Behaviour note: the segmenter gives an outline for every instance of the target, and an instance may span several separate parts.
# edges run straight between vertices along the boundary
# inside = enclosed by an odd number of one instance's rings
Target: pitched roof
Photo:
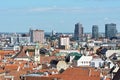
[[[100,80],[100,71],[99,71],[94,68],[88,67],[76,67],[74,68],[69,68],[66,70],[61,74],[57,74],[45,76],[26,76],[26,78],[25,76],[26,80],[52,80],[56,78],[58,80],[62,80],[60,79],[65,80]]]
[[[64,80],[100,80],[100,72],[94,69],[95,68],[85,67],[78,67],[76,68],[69,68],[62,73],[63,74],[57,75],[52,75],[52,77],[55,77],[60,78]]]
[[[70,56],[75,56],[73,60],[79,60],[82,56],[83,55],[76,52],[73,52],[68,55]]]
[[[54,56],[41,56],[40,59],[40,63],[43,63],[41,64],[46,63],[50,63],[51,60],[55,60],[57,58]]]
[[[37,77],[33,76],[35,77],[29,76],[27,76],[25,80],[54,80],[54,77]]]
[[[8,64],[6,65],[5,66],[5,70],[17,70],[18,69],[18,65],[16,64]]]
[[[12,54],[15,54],[15,51],[11,50],[0,50],[0,55]]]
[[[21,51],[16,54],[13,58],[22,58],[20,57],[24,58],[28,58],[27,53],[26,55],[26,50],[29,49],[33,49],[34,47],[29,46],[31,47],[27,46],[22,46],[21,49]],[[34,52],[30,52],[30,54],[28,55],[33,56],[34,54]]]
[[[0,70],[0,74],[5,72],[5,70],[1,69]]]
[[[86,61],[90,61],[94,58],[91,56],[83,56],[78,60],[80,60],[83,61],[81,60]]]

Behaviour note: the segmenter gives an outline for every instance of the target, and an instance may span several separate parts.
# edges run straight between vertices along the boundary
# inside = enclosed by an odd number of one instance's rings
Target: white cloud
[[[28,9],[28,11],[33,12],[44,12],[53,10],[53,8],[47,7],[45,8],[36,8]]]
[[[115,12],[120,11],[120,8],[84,8],[76,7],[66,8],[62,7],[58,7],[54,6],[56,7],[51,7],[37,8],[33,8],[28,10],[28,11],[33,12],[60,12],[73,13],[104,13]]]
[[[79,13],[77,14],[82,13],[86,13],[84,14],[93,13],[100,13],[98,14],[103,13],[103,14],[110,13],[119,13],[120,11],[120,7],[114,7],[110,8],[110,7],[105,8],[101,7],[100,8],[98,7],[93,8],[91,7],[85,7],[87,8],[83,7],[85,8],[81,7],[60,7],[55,6],[51,7],[45,7],[31,8],[21,9],[23,8],[17,9],[0,9],[0,13],[4,13],[8,14],[11,13],[32,13],[36,12],[34,13],[48,12],[53,12],[68,13]]]
[[[85,12],[89,10],[87,8],[73,7],[69,8],[59,7],[53,6],[55,7],[51,7],[37,8],[33,8],[28,11],[33,12]]]
[[[110,19],[107,17],[104,18],[105,21]]]

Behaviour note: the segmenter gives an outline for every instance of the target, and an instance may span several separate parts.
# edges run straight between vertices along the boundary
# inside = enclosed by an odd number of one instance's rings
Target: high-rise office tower
[[[34,42],[43,43],[44,43],[44,30],[30,30],[30,41],[34,43]]]
[[[75,24],[74,37],[76,40],[82,40],[83,34],[83,29],[82,24],[78,23],[76,24]]]
[[[92,28],[92,38],[96,39],[99,38],[99,34],[98,25],[93,25]]]
[[[52,31],[52,36],[55,36],[56,34],[56,33],[53,29]]]
[[[116,37],[117,32],[116,25],[117,24],[112,23],[110,24],[105,24],[105,37],[107,38]]]

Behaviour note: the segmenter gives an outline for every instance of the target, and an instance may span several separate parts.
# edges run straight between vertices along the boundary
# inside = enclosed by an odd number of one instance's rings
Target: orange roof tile
[[[54,56],[41,56],[40,59],[40,63],[50,63],[50,61],[56,59],[56,57]]]
[[[27,71],[22,70],[18,71],[12,70],[14,71],[10,71],[9,75],[14,76],[14,80],[20,80],[20,76],[27,73],[25,72]]]
[[[0,55],[12,54],[15,54],[15,51],[11,50],[0,50]]]
[[[53,77],[62,78],[60,79],[67,80],[100,80],[100,72],[95,70],[95,69],[84,67],[82,68],[69,68],[62,73],[63,74],[57,75],[50,75]]]
[[[100,72],[93,68],[89,67],[79,67],[75,68],[69,68],[66,70],[61,74],[50,75],[46,77],[44,76],[45,77],[35,76],[26,76],[26,80],[54,80],[52,79],[57,78],[58,80],[62,80],[60,79],[65,80],[100,80]],[[47,70],[42,70],[45,71]]]
[[[112,80],[110,78],[106,78],[105,80]]]
[[[20,49],[23,49],[17,54],[16,58],[17,56],[18,58],[21,57],[27,57],[26,53],[24,52],[28,49],[34,49],[34,47],[32,46],[24,46]],[[32,56],[34,52],[30,52],[30,56]]]
[[[4,73],[5,71],[6,70],[0,69],[0,73]]]
[[[9,71],[13,70],[17,70],[18,69],[18,65],[16,64],[9,64],[5,65],[5,70],[11,70]]]
[[[37,77],[27,76],[25,80],[54,80],[54,78],[52,77]]]

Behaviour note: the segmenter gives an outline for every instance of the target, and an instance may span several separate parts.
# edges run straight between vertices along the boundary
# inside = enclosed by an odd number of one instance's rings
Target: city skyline
[[[53,0],[35,0],[37,1],[29,0],[25,0],[27,1],[21,0],[20,1],[14,0],[10,1],[8,0],[4,0],[6,1],[1,1],[0,6],[0,25],[1,27],[0,32],[28,32],[29,30],[29,28],[45,30],[45,32],[50,32],[53,30],[55,30],[57,32],[74,32],[74,25],[79,22],[83,25],[84,29],[84,32],[92,32],[92,25],[98,25],[99,27],[99,32],[105,32],[105,24],[114,23],[116,24],[116,29],[117,27],[118,32],[120,32],[120,27],[119,29],[120,23],[120,19],[119,15],[120,9],[120,2],[119,0],[113,1],[115,0],[75,0],[77,1],[71,0],[57,0],[59,1]]]

